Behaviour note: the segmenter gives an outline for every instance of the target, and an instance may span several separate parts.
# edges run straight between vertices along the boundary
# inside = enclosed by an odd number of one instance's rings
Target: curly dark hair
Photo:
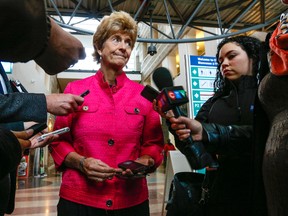
[[[261,41],[253,37],[249,36],[244,36],[243,35],[239,36],[229,37],[222,40],[218,45],[217,50],[216,59],[218,63],[215,81],[214,82],[214,92],[220,91],[221,92],[225,91],[225,87],[227,83],[227,81],[222,75],[220,71],[221,64],[219,61],[219,53],[221,49],[225,44],[230,43],[234,43],[238,45],[247,53],[248,57],[252,59],[253,61],[253,75],[257,76],[259,72],[261,56]]]

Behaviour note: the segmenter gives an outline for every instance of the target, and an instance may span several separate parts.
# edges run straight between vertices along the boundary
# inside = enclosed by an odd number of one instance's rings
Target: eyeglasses
[[[109,38],[110,42],[115,46],[118,46],[124,42],[126,50],[127,49],[131,49],[132,47],[132,42],[130,38],[123,39],[121,36],[117,35],[113,35],[113,36]]]

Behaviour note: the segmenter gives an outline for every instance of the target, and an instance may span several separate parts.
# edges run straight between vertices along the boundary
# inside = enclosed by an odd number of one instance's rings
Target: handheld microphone
[[[174,87],[173,80],[170,73],[167,69],[163,67],[159,67],[153,72],[152,76],[153,80],[157,87],[160,91],[164,88],[167,87]],[[142,96],[151,102],[153,102],[153,100],[157,98],[160,93],[160,92],[155,89],[149,85],[146,85],[143,90],[142,89],[141,96]],[[168,73],[166,72],[162,73],[161,71],[166,71],[164,70],[168,71]]]
[[[157,67],[153,73],[152,78],[155,84],[160,91],[164,90],[162,89],[168,87],[172,87],[174,86],[173,79],[170,72],[167,68],[163,67],[159,67],[158,69]]]
[[[172,109],[175,117],[179,117],[181,115],[181,111],[180,111],[178,106],[179,106],[188,102],[189,101],[185,91],[182,86],[175,86],[174,88],[173,81],[173,80],[170,73],[166,68],[162,67],[156,69],[153,73],[152,77],[157,87],[161,92],[158,91],[149,85],[146,85],[142,91],[141,92],[141,96],[142,96],[151,102],[155,99],[157,100],[157,106],[160,107],[162,112],[165,112]]]
[[[161,90],[160,94],[156,97],[157,103],[157,107],[158,105],[163,113],[169,110],[172,110],[175,117],[177,118],[183,114],[179,106],[189,102],[188,98],[185,91],[182,86],[174,86],[172,77],[168,69],[163,67],[161,67],[156,69],[153,73],[152,79],[159,90]],[[212,167],[218,167],[218,164],[215,162],[210,154],[206,152],[202,142],[194,142],[190,135],[185,141],[184,139],[185,146],[178,146],[179,150],[185,155],[192,169],[201,169],[207,166]],[[175,134],[172,135],[176,136]],[[176,144],[177,147],[177,141]]]
[[[145,98],[151,102],[153,102],[154,98],[155,100],[159,94],[159,91],[158,91],[149,85],[146,85],[143,90],[142,90],[140,94],[141,94],[141,96]]]

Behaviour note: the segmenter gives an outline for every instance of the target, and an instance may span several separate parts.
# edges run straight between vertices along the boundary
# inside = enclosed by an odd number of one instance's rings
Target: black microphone
[[[153,73],[152,79],[159,90],[161,90],[160,94],[156,98],[157,102],[157,106],[160,107],[162,112],[165,112],[169,110],[172,110],[175,117],[177,118],[183,114],[179,106],[188,102],[189,102],[187,95],[182,86],[174,86],[173,81],[171,74],[167,68],[161,67],[156,69]],[[188,138],[181,142],[176,142],[177,147],[186,157],[192,169],[201,169],[207,166],[212,167],[218,167],[218,164],[215,162],[210,154],[206,152],[202,142],[194,142],[190,135]],[[178,139],[177,134],[173,133],[174,136]],[[183,142],[186,146],[182,146]]]
[[[174,86],[173,79],[170,72],[167,68],[163,67],[159,67],[158,69],[157,67],[153,73],[152,78],[155,84],[160,91],[162,91],[162,89],[168,87],[172,87]]]
[[[173,87],[173,80],[170,73],[167,69],[163,67],[160,67],[154,70],[152,77],[157,87],[160,91],[165,87]],[[142,91],[141,92],[141,96],[142,96],[151,102],[153,102],[154,99],[156,99],[160,92],[155,89],[149,85],[146,85]],[[163,71],[164,71],[164,73],[160,72]]]

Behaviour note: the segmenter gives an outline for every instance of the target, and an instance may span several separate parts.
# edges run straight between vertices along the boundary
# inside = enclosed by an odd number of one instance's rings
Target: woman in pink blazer
[[[63,171],[60,192],[60,200],[58,204],[58,216],[96,216],[100,215],[149,216],[148,188],[145,174],[153,171],[162,163],[163,138],[159,115],[154,111],[151,103],[140,95],[144,87],[137,83],[128,79],[123,70],[129,59],[137,37],[137,24],[127,12],[114,12],[109,16],[104,17],[93,36],[94,54],[95,59],[101,66],[95,75],[82,80],[69,83],[64,93],[80,94],[86,90],[90,91],[81,107],[73,114],[63,117],[56,117],[55,129],[70,126],[70,132],[62,135],[57,141],[50,145],[51,154],[54,159],[57,169]],[[144,173],[134,173],[129,169],[125,170],[118,167],[118,164],[128,160],[132,160],[148,166],[148,170]]]

